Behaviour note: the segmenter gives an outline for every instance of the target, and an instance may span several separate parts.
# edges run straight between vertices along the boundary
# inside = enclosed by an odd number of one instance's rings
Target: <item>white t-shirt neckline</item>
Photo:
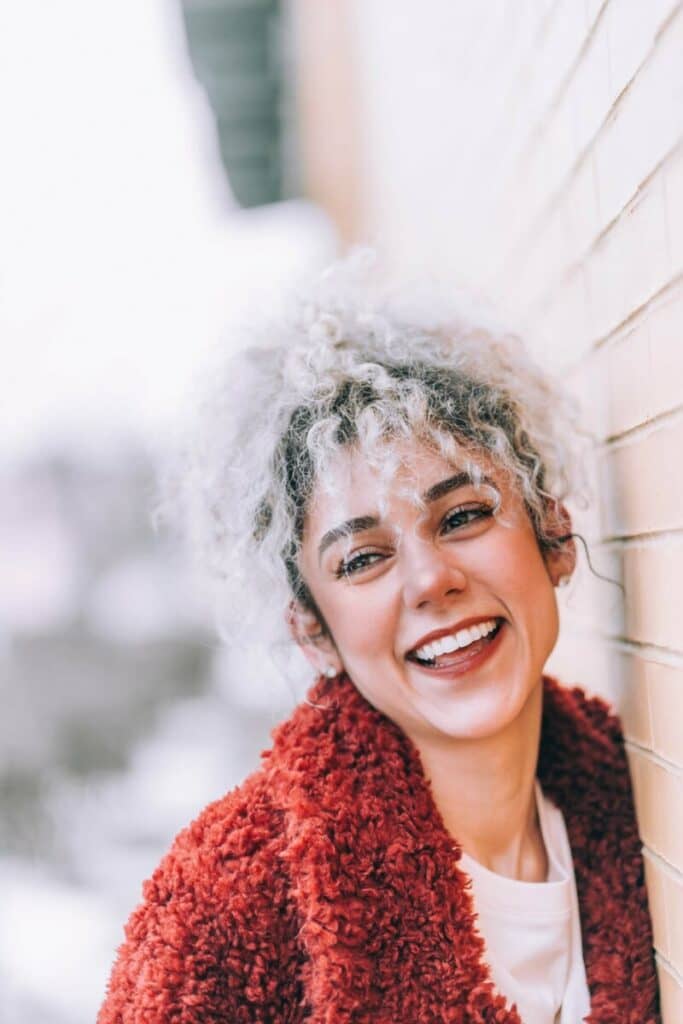
[[[510,1004],[516,1003],[523,1024],[580,1024],[591,1008],[583,959],[578,904],[571,851],[562,813],[543,794],[540,783],[535,779],[535,794],[540,826],[548,857],[548,876],[545,882],[525,882],[503,876],[489,870],[463,851],[459,866],[471,878],[475,910],[478,915],[478,929],[486,944],[485,957],[497,990],[504,994]]]

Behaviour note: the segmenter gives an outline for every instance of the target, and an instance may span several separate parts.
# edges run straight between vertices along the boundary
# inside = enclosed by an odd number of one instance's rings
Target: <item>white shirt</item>
[[[488,870],[463,851],[459,867],[471,877],[474,908],[478,915],[478,929],[486,944],[485,956],[496,990],[505,996],[509,1004],[516,1003],[523,1024],[580,1024],[591,1009],[583,959],[578,903],[571,850],[562,813],[542,793],[540,783],[536,779],[535,790],[540,826],[548,856],[549,868],[547,881],[539,883],[526,882],[508,878]]]

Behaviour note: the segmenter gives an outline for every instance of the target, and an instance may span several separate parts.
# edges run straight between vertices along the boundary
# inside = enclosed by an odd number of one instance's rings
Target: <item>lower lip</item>
[[[491,640],[487,642],[478,651],[471,654],[465,653],[459,656],[457,661],[450,664],[438,667],[432,667],[421,665],[417,662],[412,660],[408,663],[431,677],[446,677],[450,678],[462,676],[481,667],[484,663],[494,655],[499,648],[506,630],[507,623],[503,620],[499,628]]]

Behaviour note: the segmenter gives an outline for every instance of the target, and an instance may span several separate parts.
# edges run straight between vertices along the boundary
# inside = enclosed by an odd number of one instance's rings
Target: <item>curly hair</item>
[[[464,463],[475,477],[481,471],[476,458],[484,454],[513,479],[525,502],[541,548],[558,544],[559,504],[576,492],[578,426],[575,406],[528,357],[519,338],[496,325],[490,316],[429,296],[394,294],[379,286],[364,254],[330,267],[307,291],[299,291],[281,317],[250,328],[251,343],[213,372],[175,482],[190,536],[217,583],[219,629],[232,640],[253,636],[286,639],[286,611],[293,598],[309,600],[297,561],[309,502],[317,486],[329,486],[331,461],[341,448],[355,447],[389,479],[396,467],[398,440],[416,440],[449,460]]]

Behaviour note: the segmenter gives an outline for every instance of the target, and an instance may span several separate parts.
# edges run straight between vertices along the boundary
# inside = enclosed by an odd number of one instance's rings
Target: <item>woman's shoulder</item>
[[[282,836],[282,813],[275,807],[269,790],[267,773],[262,766],[246,777],[244,781],[204,807],[190,823],[178,833],[147,886],[161,876],[190,878],[193,873],[200,873],[204,879],[207,866],[212,863],[223,872],[231,866],[247,866],[253,859],[265,853]]]
[[[583,686],[574,684],[566,685],[553,676],[544,676],[544,726],[559,732],[564,731],[579,732],[588,742],[593,741],[604,746],[623,746],[623,728],[620,716],[614,706],[604,697],[590,692]]]
[[[563,799],[574,804],[581,793],[591,793],[602,802],[608,794],[617,802],[624,800],[629,808],[632,799],[630,775],[621,720],[615,709],[605,697],[589,693],[583,686],[563,684],[553,677],[545,676],[544,681],[544,702],[538,767],[539,775],[546,785],[556,789],[558,799],[562,790],[566,790]]]
[[[227,794],[209,804],[175,839],[151,877],[143,885],[143,900],[131,914],[125,928],[125,940],[119,948],[97,1024],[127,1024],[143,1019],[151,1024],[167,1024],[188,1001],[201,1008],[202,1020],[210,1022],[233,1018],[236,1007],[250,1006],[262,1013],[280,1003],[282,975],[278,969],[289,954],[296,957],[295,926],[288,911],[289,886],[283,872],[281,852],[284,832],[282,818],[270,799],[267,772],[261,767]],[[259,949],[257,961],[249,950]],[[226,975],[233,979],[226,988]]]

